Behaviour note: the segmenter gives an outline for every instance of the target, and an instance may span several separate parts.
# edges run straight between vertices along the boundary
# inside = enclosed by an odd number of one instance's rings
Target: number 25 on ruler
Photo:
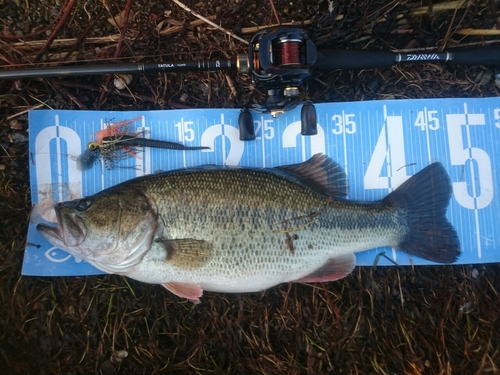
[[[487,207],[493,199],[493,184],[491,162],[488,154],[480,148],[472,147],[471,136],[471,127],[485,125],[485,114],[468,114],[466,106],[464,114],[446,114],[446,124],[448,137],[451,165],[456,166],[463,166],[465,174],[470,175],[470,182],[463,181],[453,182],[453,190],[455,198],[460,205],[468,209],[481,209]],[[402,116],[387,116],[384,106],[384,116],[385,122],[378,139],[364,178],[365,189],[387,189],[392,190],[407,179],[405,153]],[[440,123],[437,111],[419,111],[414,125],[426,131],[440,129]],[[385,165],[386,171],[385,176],[380,175]],[[465,138],[463,133],[465,129]]]

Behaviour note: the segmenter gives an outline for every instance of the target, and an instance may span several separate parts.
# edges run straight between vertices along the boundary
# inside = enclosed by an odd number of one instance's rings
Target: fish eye
[[[86,199],[79,199],[75,204],[75,208],[79,211],[85,211],[90,205],[90,200]]]
[[[99,143],[97,142],[90,142],[89,144],[88,142],[87,148],[92,151],[97,149],[98,147],[99,149]]]

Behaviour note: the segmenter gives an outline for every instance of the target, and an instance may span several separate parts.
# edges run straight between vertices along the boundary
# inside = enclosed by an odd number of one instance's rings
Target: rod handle
[[[379,51],[357,50],[318,50],[316,63],[313,66],[314,69],[320,71],[330,71],[339,69],[346,70],[356,70],[382,68],[390,67],[396,63],[396,53],[389,51]]]
[[[490,66],[500,66],[500,46],[488,46],[484,47],[462,50],[451,50],[453,57],[450,63],[454,65],[472,65],[479,66],[477,65]]]

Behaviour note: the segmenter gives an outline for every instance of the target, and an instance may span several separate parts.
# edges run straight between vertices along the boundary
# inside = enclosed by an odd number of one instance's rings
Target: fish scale
[[[461,252],[457,234],[444,215],[452,193],[449,178],[441,164],[434,163],[419,172],[382,200],[374,202],[359,202],[347,200],[347,177],[339,165],[325,155],[316,155],[304,163],[268,169],[229,167],[206,167],[166,172],[137,178],[105,190],[94,196],[56,206],[59,228],[54,228],[41,224],[37,228],[49,241],[75,255],[85,259],[105,272],[122,274],[143,282],[160,284],[179,296],[198,302],[203,290],[222,292],[249,292],[262,290],[284,282],[309,282],[338,280],[350,273],[355,264],[354,253],[383,246],[390,246],[437,262],[452,263]],[[103,223],[103,212],[108,222]],[[110,245],[104,249],[102,243]]]

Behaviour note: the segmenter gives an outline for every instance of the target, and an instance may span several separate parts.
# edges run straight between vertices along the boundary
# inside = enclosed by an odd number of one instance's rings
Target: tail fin
[[[460,254],[460,244],[456,231],[445,216],[452,192],[451,182],[447,173],[441,163],[433,163],[413,176],[386,197],[383,202],[388,205],[400,207],[405,213],[408,231],[396,247],[407,253],[421,257],[425,259],[441,263],[454,263]]]

